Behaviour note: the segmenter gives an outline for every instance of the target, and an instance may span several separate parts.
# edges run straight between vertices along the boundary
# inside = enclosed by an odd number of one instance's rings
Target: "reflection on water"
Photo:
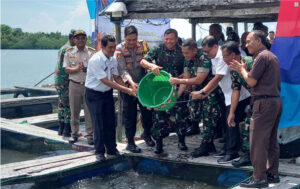
[[[193,181],[188,181],[179,179],[175,179],[146,174],[142,174],[132,170],[128,170],[130,171],[116,173],[102,177],[95,177],[78,181],[72,184],[58,188],[61,189],[157,189],[159,188],[170,189],[216,189],[219,187],[208,185],[205,183]]]

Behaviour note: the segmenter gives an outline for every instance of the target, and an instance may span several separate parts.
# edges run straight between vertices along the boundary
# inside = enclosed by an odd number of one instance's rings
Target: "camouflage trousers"
[[[58,101],[59,99],[58,108],[58,119],[60,122],[69,123],[70,123],[70,119],[71,115],[69,101],[69,96],[68,83],[70,82],[64,82],[66,83],[59,84],[55,83],[55,87],[57,91],[58,95]]]
[[[199,123],[202,119],[203,123],[203,129],[201,137],[202,139],[202,143],[209,143],[213,142],[213,140],[217,124],[218,121],[221,116],[221,108],[220,103],[209,97],[208,98],[201,100],[193,100],[188,103],[189,110],[190,112],[190,121],[194,121]]]
[[[252,107],[250,107],[247,112],[247,115],[244,122],[243,121],[241,136],[242,134],[242,151],[245,152],[249,152],[250,150],[250,140],[249,142],[250,138],[249,136],[250,130],[249,131],[250,127],[250,122],[252,115]]]
[[[186,132],[187,126],[187,121],[189,112],[188,111],[187,102],[188,96],[182,95],[177,101],[177,103],[170,109],[166,111],[154,111],[153,114],[153,120],[152,135],[155,140],[163,138],[168,136],[171,131],[172,133],[172,123],[174,123],[174,127],[175,131],[178,135],[184,136]]]

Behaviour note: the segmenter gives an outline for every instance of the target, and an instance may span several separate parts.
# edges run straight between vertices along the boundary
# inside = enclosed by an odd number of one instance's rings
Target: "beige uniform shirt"
[[[67,49],[66,53],[64,57],[64,61],[63,66],[64,68],[68,67],[72,68],[78,66],[80,62],[83,62],[86,68],[88,66],[88,62],[89,60],[96,51],[95,49],[86,46],[83,51],[79,51],[77,47],[78,46],[75,46],[68,49]],[[80,71],[80,72],[69,74],[69,79],[74,81],[77,82],[85,82],[86,76],[86,72]]]

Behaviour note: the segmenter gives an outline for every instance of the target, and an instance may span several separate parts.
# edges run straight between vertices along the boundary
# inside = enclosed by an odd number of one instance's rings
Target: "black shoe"
[[[224,164],[229,163],[238,158],[240,156],[237,154],[231,154],[229,155],[227,154],[216,161],[220,164]]]
[[[94,141],[93,138],[87,138],[87,143],[90,145],[94,145]]]
[[[58,135],[61,136],[62,136],[64,129],[64,122],[61,122],[60,120],[59,124]]]
[[[162,139],[157,139],[156,142],[156,147],[154,152],[157,154],[161,154],[163,151],[163,146]]]
[[[141,149],[134,144],[134,143],[130,144],[127,144],[126,150],[127,150],[133,153],[141,153]]]
[[[115,150],[111,152],[107,152],[107,156],[110,157],[121,157],[121,156],[120,152],[116,149]]]
[[[225,150],[223,149],[219,151],[214,154],[213,153],[213,157],[218,158],[224,157],[226,154]]]
[[[195,158],[203,156],[208,156],[209,154],[209,144],[205,143],[202,143],[199,148],[196,148],[191,154],[192,157]]]
[[[69,143],[72,144],[76,143],[78,141],[78,137],[73,137],[69,139]]]
[[[236,160],[232,162],[232,164],[233,166],[239,168],[237,167],[247,166],[251,166],[251,162],[249,153],[244,154],[243,156],[241,156],[239,160]]]
[[[269,186],[267,180],[268,179],[258,180],[257,180],[253,178],[248,181],[242,182],[240,185],[240,187],[251,188],[267,188]]]
[[[279,183],[280,181],[279,175],[272,175],[268,173],[267,174],[267,179],[268,183]]]
[[[106,159],[104,155],[105,154],[99,153],[101,154],[96,154],[96,159],[101,162],[105,161]]]
[[[71,130],[70,123],[65,123],[63,132],[63,136],[66,137],[71,137]]]
[[[141,138],[146,142],[147,146],[148,146],[152,147],[156,145],[155,144],[151,137],[151,136],[143,134],[142,133]]]

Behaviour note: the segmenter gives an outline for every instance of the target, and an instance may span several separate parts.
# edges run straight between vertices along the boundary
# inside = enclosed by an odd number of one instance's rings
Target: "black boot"
[[[71,137],[71,130],[70,123],[65,123],[63,132],[63,136],[66,137]]]
[[[242,156],[241,156],[239,160],[236,160],[232,162],[232,164],[233,166],[239,168],[237,167],[247,166],[251,166],[250,154],[251,153],[247,152]]]
[[[199,148],[196,148],[191,154],[192,157],[195,158],[203,156],[207,156],[209,155],[210,147],[208,143],[202,143]]]
[[[140,153],[141,151],[141,149],[135,145],[134,139],[132,138],[133,139],[128,139],[128,143],[126,149],[127,150],[133,153]]]
[[[150,134],[146,134],[144,132],[141,136],[142,140],[143,138],[144,140],[148,146],[152,147],[156,145],[155,144],[153,140],[152,139]]]
[[[182,151],[186,151],[188,149],[185,143],[185,136],[183,135],[178,135],[178,148]]]
[[[59,124],[58,135],[61,136],[62,136],[64,128],[64,122],[59,121],[58,126]]]
[[[157,139],[156,140],[156,148],[154,152],[157,154],[161,154],[163,151],[163,139],[161,138]]]

